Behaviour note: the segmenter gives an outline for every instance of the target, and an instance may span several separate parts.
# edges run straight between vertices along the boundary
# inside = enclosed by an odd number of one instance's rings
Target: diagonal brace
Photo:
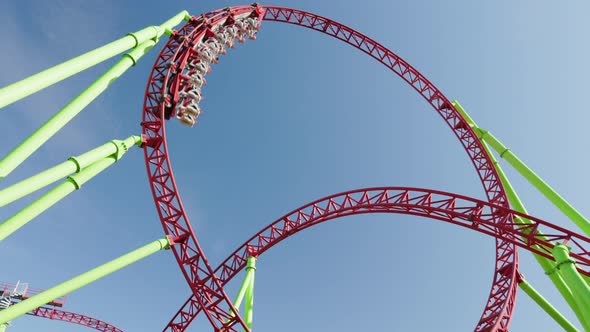
[[[0,207],[4,206],[71,174],[79,172],[93,163],[110,156],[114,156],[118,159],[130,148],[135,145],[142,145],[142,140],[140,136],[131,136],[124,140],[113,140],[103,145],[78,156],[71,157],[66,161],[4,189],[0,190]]]
[[[3,324],[30,311],[95,281],[161,250],[170,248],[172,242],[167,238],[157,240],[97,267],[89,271],[51,288],[44,291],[30,298],[15,304],[0,312],[0,324]]]

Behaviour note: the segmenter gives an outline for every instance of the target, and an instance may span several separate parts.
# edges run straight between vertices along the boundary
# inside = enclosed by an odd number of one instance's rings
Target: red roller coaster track
[[[70,312],[53,308],[45,307],[40,307],[26,314],[29,315],[72,323],[88,327],[98,331],[111,332],[122,332],[124,331],[110,324],[100,320],[84,315]]]
[[[290,212],[267,226],[253,236],[236,250],[214,270],[223,285],[227,283],[244,267],[249,256],[261,254],[285,239],[303,230],[329,220],[352,215],[375,213],[388,213],[414,215],[442,221],[461,226],[510,242],[527,250],[553,260],[551,253],[553,246],[552,241],[564,243],[572,247],[571,255],[575,258],[580,273],[590,277],[590,238],[580,235],[537,218],[479,200],[455,194],[424,189],[396,187],[362,189],[336,194],[315,201]],[[184,331],[202,310],[194,296],[190,296],[164,330],[170,332]],[[530,224],[514,224],[515,215],[530,220]],[[509,276],[512,271],[502,271]],[[498,223],[498,219],[503,219],[503,223]]]
[[[168,154],[165,130],[165,96],[175,70],[186,64],[188,50],[194,46],[211,26],[232,22],[235,16],[253,16],[265,20],[293,24],[319,31],[343,41],[373,57],[408,83],[438,112],[462,144],[477,171],[489,201],[497,206],[508,207],[508,200],[493,164],[485,152],[475,134],[447,98],[421,74],[404,60],[374,40],[346,26],[321,16],[298,10],[280,7],[252,5],[233,7],[215,11],[196,17],[173,34],[158,56],[148,80],[144,102],[142,128],[146,141],[144,153],[149,180],[157,210],[165,232],[179,244],[171,248],[197,301],[216,331],[223,330],[237,331],[234,325],[238,324],[247,329],[241,317],[229,315],[229,310],[236,312],[220,281],[209,264],[198,242],[182,204],[173,174]],[[489,298],[474,331],[507,331],[515,302],[518,259],[514,242],[500,236],[496,238],[496,255],[495,272]],[[505,218],[495,216],[490,219],[497,228],[503,230],[514,225]]]

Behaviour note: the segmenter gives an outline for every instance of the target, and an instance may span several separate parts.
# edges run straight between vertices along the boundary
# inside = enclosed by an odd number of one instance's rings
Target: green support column
[[[486,142],[504,159],[560,210],[581,229],[586,235],[590,235],[590,222],[578,211],[522,161],[490,132],[478,127],[473,123],[474,129],[476,133],[481,140]],[[452,101],[458,111],[469,120],[473,121],[463,109],[457,101]]]
[[[118,158],[128,149],[135,145],[140,145],[142,141],[140,136],[131,136],[124,140],[113,140],[103,145],[85,153],[75,157],[70,157],[67,161],[13,185],[4,189],[0,190],[0,207],[4,206],[71,174],[79,172],[91,164],[109,156],[114,156]]]
[[[512,208],[517,211],[527,214],[527,210],[496,159],[487,144],[479,135],[478,127],[474,121],[456,100],[452,102],[455,107],[468,123],[474,130],[480,140],[485,151],[492,161],[505,190]],[[533,254],[534,257],[545,272],[576,315],[586,330],[590,331],[590,325],[584,319],[580,309],[577,304],[569,287],[559,275],[551,272],[554,268],[553,262],[539,255]],[[530,223],[528,219],[518,218],[514,221],[522,223]],[[538,235],[546,240],[542,235]]]
[[[570,248],[562,244],[557,244],[553,249],[552,253],[556,261],[555,268],[558,272],[571,288],[579,308],[581,308],[582,314],[586,322],[590,322],[590,288],[583,278],[578,272],[575,266],[575,262],[569,255]]]
[[[246,291],[248,288],[250,284],[251,277],[252,277],[251,273],[247,272],[242,283],[237,295],[234,301],[234,307],[239,311],[241,305],[245,295]],[[234,315],[233,311],[230,308],[230,315]]]
[[[256,258],[251,255],[248,259],[248,264],[246,270],[251,273],[251,277],[249,281],[249,285],[246,290],[245,296],[244,313],[244,321],[250,330],[252,332],[253,313],[254,297],[254,288],[256,265],[255,267],[256,262]]]
[[[191,17],[187,11],[182,11],[164,23],[160,26],[150,26],[134,33],[130,33],[122,38],[48,69],[0,89],[0,108],[1,108],[52,85],[58,82],[108,59],[129,49],[136,47],[147,40],[160,38],[162,34],[170,30],[184,20],[188,21]]]
[[[5,332],[7,327],[9,326],[9,323],[3,323],[1,324],[0,325],[0,332]]]
[[[549,278],[574,312],[583,326],[590,331],[590,322],[585,322],[572,292],[566,282],[562,279],[560,275],[554,273],[550,273],[554,268],[554,264],[551,260],[533,253],[534,257]],[[505,174],[503,170],[485,142],[481,142],[484,148],[492,160],[507,194],[509,200],[512,208],[517,211],[522,213],[529,214],[524,205]],[[518,217],[514,219],[517,223],[528,224],[531,222],[527,219]],[[536,237],[549,241],[547,238],[540,234]]]
[[[149,49],[155,45],[154,40],[148,40],[137,47],[130,52],[125,54],[119,62],[118,62],[87,88],[39,128],[30,136],[22,142],[0,161],[0,179],[4,178],[17,167],[43,144],[71,120],[84,108],[106,89],[112,83],[128,69],[136,63]]]
[[[498,152],[503,159],[504,159],[524,177],[551,202],[582,230],[586,235],[590,235],[590,222],[558,193],[542,179],[494,136],[494,135],[487,131],[480,128],[478,129],[483,140],[489,143],[491,147]]]
[[[234,302],[234,307],[239,311],[241,305],[243,300],[245,299],[244,313],[244,320],[246,324],[250,330],[252,329],[253,309],[253,297],[254,277],[256,269],[256,257],[250,256],[247,261],[246,274]],[[230,308],[230,315],[234,315]]]
[[[173,23],[179,23],[182,19],[189,18],[186,12],[182,12],[162,26],[158,28],[161,33],[156,34],[155,38],[146,40],[127,53],[112,67],[74,99],[39,128],[30,136],[22,142],[0,161],[0,180],[9,174],[51,137],[71,120],[115,81],[119,77],[128,69],[136,64],[139,59],[150,49],[154,46],[160,36],[164,33],[171,33],[171,29]]]
[[[68,177],[67,180],[46,193],[38,199],[9,218],[0,225],[0,242],[9,235],[49,208],[72,192],[80,188],[83,184],[115,162],[116,158],[111,156],[92,164],[78,173]]]
[[[565,331],[570,332],[578,332],[579,330],[570,322],[554,307],[539,293],[521,276],[519,283],[519,287],[558,323]]]
[[[139,260],[163,249],[168,249],[171,245],[168,238],[164,238],[153,242],[89,271],[40,293],[28,299],[13,305],[4,310],[0,311],[0,324],[10,321],[32,310],[93,282]]]

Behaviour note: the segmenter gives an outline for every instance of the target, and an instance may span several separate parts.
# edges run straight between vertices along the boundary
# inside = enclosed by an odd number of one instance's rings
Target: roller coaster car
[[[188,98],[189,98],[196,103],[199,103],[202,99],[202,97],[200,89],[196,88],[195,88],[185,92],[181,92],[181,97]]]
[[[192,67],[198,73],[203,75],[210,72],[211,70],[210,66],[205,62],[201,60],[197,60],[199,61],[196,61],[188,63],[189,67]]]
[[[190,127],[194,126],[196,123],[196,119],[191,116],[192,115],[186,114],[181,115],[183,116],[177,117],[182,124]]]
[[[175,110],[175,105],[171,103],[169,104],[165,104],[164,109],[164,118],[167,120],[169,120],[173,114],[174,108]]]
[[[201,110],[198,104],[192,103],[191,103],[182,109],[182,114],[187,114],[194,118],[195,119],[201,114]]]

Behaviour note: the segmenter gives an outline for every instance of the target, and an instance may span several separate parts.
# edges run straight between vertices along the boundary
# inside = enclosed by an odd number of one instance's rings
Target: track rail
[[[85,326],[98,331],[111,332],[124,332],[115,326],[101,320],[84,315],[48,307],[40,307],[26,314],[29,315],[45,318],[72,323],[80,325]]]
[[[211,25],[219,24],[230,16],[260,14],[259,9],[247,6],[226,10],[221,10],[210,13],[206,16],[194,17],[184,26],[175,32],[161,51],[152,70],[146,90],[144,101],[142,128],[146,141],[144,154],[153,196],[165,233],[177,244],[172,249],[178,263],[193,293],[204,308],[208,319],[216,331],[224,330],[235,331],[234,325],[239,324],[244,330],[249,330],[241,317],[229,315],[229,310],[237,313],[230,299],[214,274],[197,240],[180,198],[168,155],[165,128],[165,97],[172,82],[176,65],[184,65],[187,59],[185,55],[188,49],[200,40]],[[223,309],[223,303],[227,309]]]
[[[142,129],[146,140],[144,152],[146,166],[154,200],[165,232],[180,245],[172,247],[174,254],[197,301],[216,331],[223,330],[236,331],[236,324],[246,327],[240,315],[230,316],[229,310],[235,311],[217,276],[213,272],[198,242],[181,202],[168,154],[165,130],[165,96],[175,68],[182,67],[186,61],[185,53],[188,47],[193,47],[209,26],[229,22],[234,15],[251,15],[265,20],[293,24],[321,32],[338,39],[362,51],[375,59],[399,76],[423,97],[443,119],[459,140],[472,161],[484,188],[488,201],[499,206],[508,207],[509,203],[494,166],[473,131],[446,97],[426,78],[404,60],[374,40],[344,25],[318,15],[290,8],[252,5],[235,7],[210,12],[194,18],[171,37],[160,53],[153,67],[147,86],[144,101]],[[516,293],[518,260],[515,244],[502,237],[497,237],[495,271],[489,297],[475,331],[507,331],[513,310]],[[508,225],[506,218],[495,216],[491,221],[500,229],[505,230]]]
[[[224,286],[241,270],[246,267],[247,257],[260,255],[287,238],[305,229],[330,220],[352,215],[375,213],[387,213],[413,215],[442,221],[460,226],[504,240],[554,261],[551,251],[554,241],[564,243],[572,247],[571,257],[575,259],[580,273],[590,277],[590,238],[575,233],[537,218],[479,200],[455,194],[425,189],[398,187],[383,187],[356,190],[337,194],[320,199],[292,211],[265,227],[238,248],[215,269],[215,274],[219,276],[221,282]],[[173,332],[184,331],[194,318],[202,311],[194,297],[191,296],[173,318],[164,331]],[[517,216],[531,220],[531,224],[516,224],[513,219]],[[506,221],[499,226],[496,218],[501,218]]]

